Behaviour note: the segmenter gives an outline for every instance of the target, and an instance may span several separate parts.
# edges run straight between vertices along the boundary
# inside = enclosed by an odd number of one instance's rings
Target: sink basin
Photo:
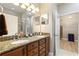
[[[18,40],[11,42],[11,44],[19,44],[26,43],[30,40]]]

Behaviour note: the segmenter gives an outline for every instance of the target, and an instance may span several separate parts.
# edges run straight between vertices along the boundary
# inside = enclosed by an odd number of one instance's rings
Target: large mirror
[[[7,3],[3,4],[5,3],[0,3],[0,6],[3,7],[3,13],[2,12],[0,7],[0,13],[1,13],[4,14],[6,23],[6,27],[8,32],[8,34],[2,36],[11,36],[17,34],[15,33],[24,32],[25,34],[29,34],[33,33],[33,18],[36,13],[39,12],[38,4],[30,4],[31,7],[33,5],[35,7],[36,11],[34,13],[32,8],[30,9],[32,9],[30,12],[27,8],[26,10],[23,6],[20,6],[24,4],[23,3],[19,3],[19,5],[17,5],[18,3],[17,4],[11,3]],[[28,7],[29,7],[29,6],[28,5]]]

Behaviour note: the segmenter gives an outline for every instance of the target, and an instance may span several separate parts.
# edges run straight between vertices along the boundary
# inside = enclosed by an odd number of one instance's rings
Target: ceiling
[[[26,10],[21,8],[22,7],[17,6],[12,3],[0,3],[0,5],[4,7],[5,9],[9,9],[10,10],[18,13],[22,13],[26,12]],[[36,3],[34,3],[34,5],[39,7],[40,5]]]

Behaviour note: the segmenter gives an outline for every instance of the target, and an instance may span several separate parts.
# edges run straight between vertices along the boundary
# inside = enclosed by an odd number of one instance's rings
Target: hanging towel
[[[8,34],[7,28],[6,25],[5,17],[2,13],[0,16],[0,36]]]

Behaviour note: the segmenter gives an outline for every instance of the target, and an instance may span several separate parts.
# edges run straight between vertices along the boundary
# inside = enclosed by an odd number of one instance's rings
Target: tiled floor
[[[58,51],[57,56],[78,56],[78,53],[68,51],[63,49],[59,49],[59,53]]]
[[[71,42],[65,39],[61,39],[60,42],[60,48],[65,50],[66,51],[75,52],[73,53],[78,53],[78,42],[77,41],[73,42]]]

